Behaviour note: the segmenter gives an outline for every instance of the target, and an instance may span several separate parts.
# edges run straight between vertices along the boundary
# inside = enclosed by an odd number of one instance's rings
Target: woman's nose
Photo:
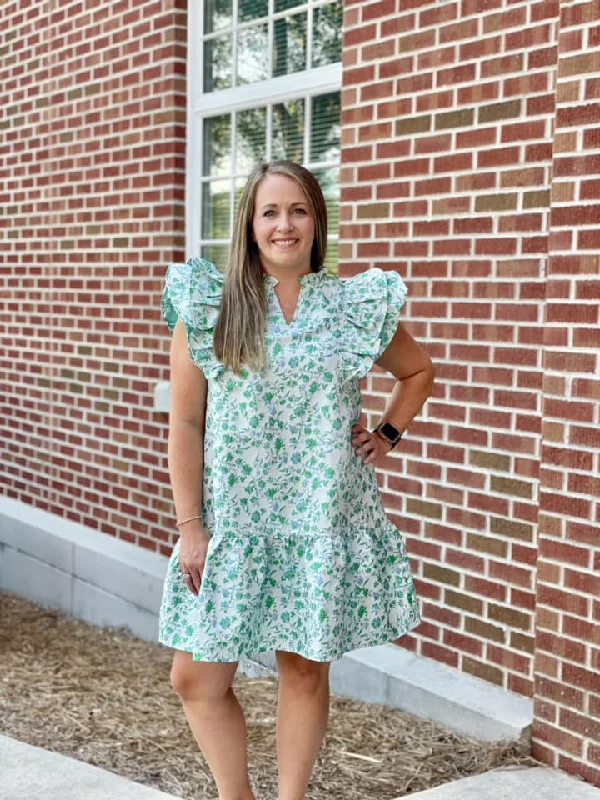
[[[282,230],[289,230],[292,226],[292,224],[290,218],[284,215],[281,215],[279,223],[279,228]]]

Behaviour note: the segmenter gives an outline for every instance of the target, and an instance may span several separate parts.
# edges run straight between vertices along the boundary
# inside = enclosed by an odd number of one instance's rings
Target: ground
[[[215,800],[217,796],[213,781],[189,731],[178,700],[169,685],[170,650],[135,638],[125,631],[101,629],[10,595],[0,593],[0,648],[2,667],[0,682],[0,733],[85,761],[189,800]],[[308,794],[309,800],[388,800],[512,763],[537,765],[522,742],[489,745],[458,735],[439,725],[390,708],[332,696],[329,728]],[[234,687],[247,716],[251,778],[259,799],[276,797],[275,727],[276,681],[271,678],[253,679],[237,675]]]

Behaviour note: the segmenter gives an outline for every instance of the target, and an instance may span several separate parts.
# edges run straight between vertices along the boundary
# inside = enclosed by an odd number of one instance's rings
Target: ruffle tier
[[[289,535],[261,533],[254,536],[232,535],[214,537],[210,540],[200,593],[196,598],[186,587],[179,568],[179,544],[175,547],[169,563],[160,618],[160,641],[169,647],[193,653],[195,660],[231,662],[267,651],[280,650],[297,653],[310,660],[331,661],[356,648],[379,645],[399,638],[420,623],[418,605],[412,575],[402,538],[391,521],[375,529],[354,531],[347,537],[320,534]]]

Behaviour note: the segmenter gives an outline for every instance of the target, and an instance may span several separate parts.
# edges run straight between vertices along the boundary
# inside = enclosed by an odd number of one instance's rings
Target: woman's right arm
[[[170,354],[171,407],[169,420],[168,457],[169,472],[178,522],[202,515],[202,500],[204,433],[207,391],[207,381],[203,372],[191,361],[188,348],[187,329],[180,319],[174,329]],[[191,574],[186,580],[189,589],[198,595],[209,539],[201,518],[186,523],[179,530],[181,537],[179,559],[182,572]]]

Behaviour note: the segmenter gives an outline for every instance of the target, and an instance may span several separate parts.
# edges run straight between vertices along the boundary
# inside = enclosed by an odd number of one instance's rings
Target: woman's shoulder
[[[319,273],[313,273],[308,280],[320,283],[320,289],[328,290],[327,294],[331,297],[337,297],[341,307],[351,319],[356,314],[362,316],[364,312],[372,313],[377,307],[384,314],[389,306],[404,306],[408,293],[407,287],[399,273],[394,270],[385,270],[377,266],[348,277],[340,277],[332,275],[324,270]]]
[[[191,257],[184,263],[173,262],[168,265],[162,299],[162,313],[172,331],[178,318],[182,319],[189,328],[205,327],[204,322],[211,307],[219,307],[223,292],[224,276],[213,263],[198,257]]]
[[[340,279],[345,294],[352,300],[386,298],[390,292],[402,293],[406,298],[407,288],[402,278],[394,269],[387,270],[377,267],[373,267],[349,277]]]
[[[222,293],[224,281],[224,275],[212,262],[197,256],[192,256],[184,262],[173,262],[168,265],[166,276],[166,285],[174,290],[187,292],[198,291],[208,291],[212,293]]]
[[[340,281],[342,285],[342,320],[344,351],[344,366],[347,376],[360,378],[364,377],[389,344],[398,326],[407,295],[406,285],[397,272],[375,267]]]

